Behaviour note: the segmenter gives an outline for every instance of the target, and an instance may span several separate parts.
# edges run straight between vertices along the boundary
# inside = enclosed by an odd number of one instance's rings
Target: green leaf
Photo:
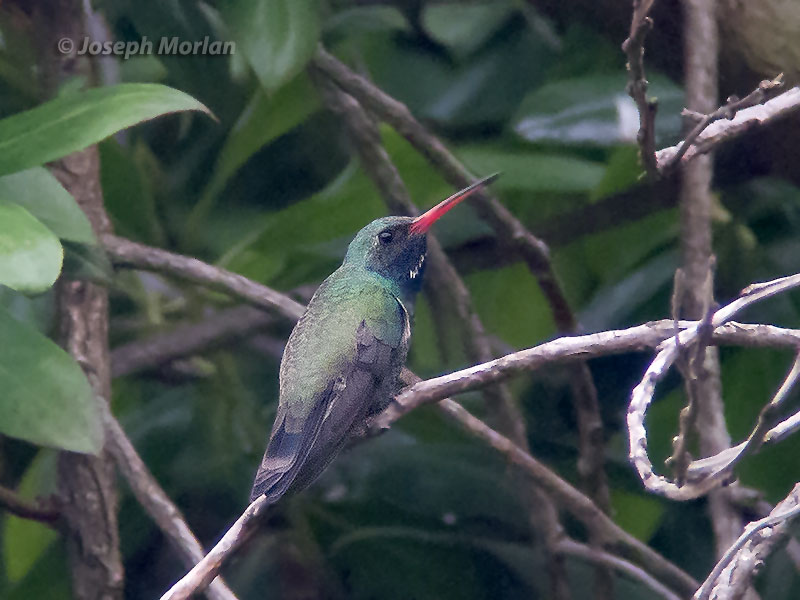
[[[98,453],[103,443],[103,430],[93,393],[82,370],[66,352],[36,330],[14,319],[4,308],[0,308],[0,388],[0,433],[42,445],[78,452]]]
[[[518,189],[530,192],[549,192],[576,193],[589,191],[599,184],[603,177],[604,168],[602,164],[580,158],[537,152],[520,151],[519,149],[506,149],[492,145],[474,145],[461,147],[457,151],[459,158],[478,175],[501,171],[502,175],[493,186],[499,189]]]
[[[14,203],[22,206],[60,238],[81,243],[92,244],[96,242],[90,223],[83,212],[72,197],[49,171],[41,166],[0,177],[0,200]]]
[[[300,71],[312,56],[320,35],[320,23],[317,0],[259,0],[255,1],[229,0],[221,8],[222,15],[237,40],[238,46],[245,54],[263,87],[269,92],[274,91]]]
[[[436,40],[447,46],[458,55],[464,57],[480,47],[491,38],[515,10],[511,0],[497,0],[487,3],[429,4],[424,8],[423,23],[427,32]]]
[[[46,227],[21,206],[0,200],[0,283],[16,290],[28,293],[41,292],[51,287],[60,273],[63,257],[63,250],[57,237]]]
[[[624,74],[614,75],[592,75],[556,81],[542,86],[527,95],[522,102],[513,120],[515,131],[524,139],[535,142],[548,142],[560,144],[590,144],[607,145],[635,142],[639,126],[636,106],[625,91],[626,79]],[[680,88],[666,78],[655,76],[650,83],[649,94],[659,99],[659,117],[656,122],[656,134],[661,144],[670,136],[677,136],[680,132],[681,124],[679,115],[683,104],[683,94]]]
[[[23,579],[43,554],[58,537],[57,531],[39,522],[8,515],[4,522],[2,541],[6,575],[11,582],[17,582]],[[42,451],[35,457],[26,470],[16,490],[22,498],[30,500],[53,493],[56,479],[55,453]]]
[[[187,228],[195,227],[207,213],[217,195],[223,190],[226,183],[230,178],[253,154],[273,140],[298,125],[319,108],[319,99],[306,75],[302,74],[273,94],[268,96],[261,88],[257,91],[231,129],[219,156],[213,175],[190,219]]]
[[[158,84],[120,84],[115,86],[92,89],[59,97],[40,106],[0,120],[0,175],[11,173],[54,160],[91,145],[125,128],[167,113],[194,110],[210,113],[203,104],[183,92]]]
[[[266,217],[262,228],[250,238],[245,240],[220,260],[223,266],[252,278],[273,283],[279,275],[286,274],[288,278],[279,287],[290,286],[324,277],[341,259],[347,244],[358,230],[371,220],[386,213],[372,183],[360,169],[349,167],[322,191],[305,200]],[[321,254],[325,259],[321,272],[314,268]],[[294,267],[286,262],[290,258],[295,260]],[[317,217],[322,214],[326,215],[325,220]]]

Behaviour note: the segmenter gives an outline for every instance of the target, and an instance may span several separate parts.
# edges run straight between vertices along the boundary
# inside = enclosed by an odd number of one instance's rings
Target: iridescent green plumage
[[[342,266],[323,282],[290,336],[281,362],[279,406],[267,449],[255,478],[251,499],[265,494],[272,503],[289,490],[301,489],[313,481],[337,454],[355,428],[363,424],[368,416],[381,410],[392,400],[408,350],[414,300],[421,287],[426,249],[426,230],[444,213],[474,190],[487,182],[488,178],[449,198],[419,217],[387,217],[375,220],[360,231],[351,243]]]

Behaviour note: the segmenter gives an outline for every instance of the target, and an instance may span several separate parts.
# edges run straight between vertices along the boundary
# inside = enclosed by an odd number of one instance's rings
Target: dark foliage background
[[[234,56],[145,56],[97,61],[103,82],[158,81],[188,92],[211,108],[218,122],[192,112],[166,117],[112,137],[100,145],[104,199],[118,234],[216,263],[304,300],[339,261],[354,232],[387,211],[354,157],[337,119],[325,111],[298,58],[290,57],[288,69],[252,60],[251,49],[283,31],[300,39],[297,55],[309,54],[318,40],[411,108],[475,173],[504,172],[494,188],[505,205],[551,247],[556,268],[585,332],[616,328],[668,316],[673,273],[678,264],[677,194],[667,184],[657,195],[641,183],[635,141],[638,117],[625,92],[625,62],[619,47],[630,23],[627,3],[492,1],[292,2],[298,18],[272,23],[258,6],[276,2],[119,1],[96,3],[112,39],[161,38],[238,40]],[[400,421],[390,432],[344,453],[312,488],[280,504],[261,535],[227,567],[226,577],[241,598],[547,598],[543,560],[507,464],[427,407]],[[275,412],[279,352],[290,328],[280,323],[210,352],[114,381],[113,407],[142,456],[205,544],[213,542],[242,509]],[[714,221],[718,301],[726,301],[748,283],[798,271],[800,219],[796,140],[789,125],[747,137],[718,153]],[[622,421],[629,393],[648,362],[645,354],[591,360],[608,439],[608,469],[615,521],[701,580],[713,565],[713,538],[703,501],[675,503],[645,494],[629,465]],[[539,289],[525,266],[500,251],[490,230],[467,205],[447,216],[436,231],[469,286],[497,354],[535,345],[557,334]],[[162,276],[120,271],[112,282],[112,346],[134,341],[185,323],[198,322],[230,300]],[[3,515],[0,521],[0,598],[70,598],[65,550],[59,535],[40,524]],[[533,454],[576,483],[577,436],[566,371],[556,368],[516,378],[511,387],[525,413]],[[124,491],[120,517],[128,598],[155,598],[183,571],[171,548],[132,497]],[[721,352],[726,416],[734,439],[744,436],[790,362],[788,353],[732,349]],[[677,3],[659,3],[647,59],[653,94],[659,97],[658,146],[680,140],[682,96],[681,19]],[[13,4],[0,13],[0,117],[37,105],[42,99],[33,78],[35,36]],[[424,378],[465,366],[458,321],[420,301],[409,366]],[[32,497],[48,491],[56,452],[3,437],[0,441],[0,480]],[[797,439],[746,460],[739,471],[742,482],[777,502],[796,480]],[[429,206],[452,191],[423,158],[389,128],[382,128],[383,140],[418,205]],[[676,377],[663,385],[648,420],[654,457],[666,458],[684,397]],[[800,578],[786,555],[778,552],[757,582],[764,600],[795,598]],[[52,295],[30,298],[0,287],[0,300],[15,316],[48,332],[52,327]],[[745,317],[792,327],[800,326],[796,294],[761,304]],[[759,79],[730,52],[721,84],[725,91],[746,94]],[[568,565],[575,598],[591,598],[593,568],[573,558]],[[650,598],[650,592],[621,577],[616,587],[618,598]],[[460,397],[473,413],[485,415],[478,394]],[[581,537],[580,526],[567,520],[568,529]],[[88,268],[76,259],[67,269]]]

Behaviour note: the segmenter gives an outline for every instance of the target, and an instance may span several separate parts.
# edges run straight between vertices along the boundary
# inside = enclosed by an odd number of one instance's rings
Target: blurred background
[[[619,48],[630,27],[630,3],[614,1],[295,0],[279,19],[263,11],[274,1],[111,0],[93,2],[92,38],[129,41],[177,36],[183,40],[236,40],[234,55],[98,57],[94,62],[98,83],[162,82],[191,94],[212,109],[217,121],[192,113],[168,116],[132,129],[100,143],[103,193],[117,234],[223,266],[304,300],[339,263],[354,232],[387,209],[355,157],[338,119],[326,111],[303,66],[318,42],[404,103],[477,175],[503,171],[493,189],[505,206],[550,246],[556,270],[585,332],[601,331],[668,317],[674,270],[679,264],[676,182],[669,180],[655,188],[642,183],[635,142],[639,115],[626,93],[625,57]],[[391,431],[343,453],[312,488],[279,504],[261,535],[224,570],[239,598],[449,599],[548,598],[543,559],[509,465],[426,406],[398,422]],[[291,325],[277,320],[200,354],[115,378],[112,406],[143,458],[206,546],[214,542],[243,509],[275,414],[278,360]],[[796,120],[753,133],[721,149],[716,156],[714,231],[717,300],[724,303],[750,282],[797,272],[800,264],[800,179]],[[629,393],[648,365],[648,353],[591,360],[606,432],[613,516],[620,525],[701,580],[714,564],[713,537],[703,501],[676,503],[648,495],[628,464],[623,419]],[[497,355],[542,343],[558,334],[542,295],[526,266],[502,251],[492,231],[465,205],[441,221],[435,231],[468,285]],[[720,83],[722,94],[747,95],[759,81],[783,71],[792,78],[800,51],[793,2],[759,3],[761,14],[745,14],[738,2],[720,3],[724,39]],[[141,342],[176,327],[205,322],[233,305],[228,298],[158,275],[119,271],[112,280],[112,347]],[[4,515],[0,520],[0,597],[10,600],[70,598],[65,547],[57,533],[41,525]],[[525,414],[532,453],[576,484],[577,437],[567,370],[552,368],[514,378],[511,388]],[[657,2],[645,59],[653,95],[658,96],[657,146],[672,145],[682,137],[683,26],[680,2]],[[120,519],[128,598],[155,598],[184,571],[171,548],[123,485]],[[745,436],[791,360],[789,353],[725,348],[721,350],[726,415],[734,440]],[[0,8],[0,117],[43,102],[37,79],[37,32],[25,2],[5,2]],[[468,366],[453,311],[435,310],[421,297],[408,366],[423,378]],[[48,493],[56,452],[0,438],[0,482],[33,495]],[[774,502],[785,496],[796,479],[797,438],[746,460],[739,470],[741,481]],[[382,139],[418,206],[427,207],[454,191],[398,134],[383,126]],[[660,472],[685,399],[677,376],[663,383],[648,418],[652,456]],[[763,599],[795,598],[800,576],[786,554],[777,553],[757,582]],[[30,298],[2,289],[0,299],[16,316],[51,332],[53,321],[52,295]],[[800,328],[797,295],[762,302],[741,319]],[[285,65],[258,63],[258,47],[281,35],[299,40]],[[574,598],[589,598],[594,568],[576,559],[567,560]],[[618,598],[651,598],[651,592],[620,576],[616,586]],[[70,253],[65,268],[78,275],[99,267],[91,259]],[[478,393],[458,398],[479,417],[486,414]],[[785,35],[775,54],[757,43]],[[567,530],[581,537],[580,527],[566,519]]]

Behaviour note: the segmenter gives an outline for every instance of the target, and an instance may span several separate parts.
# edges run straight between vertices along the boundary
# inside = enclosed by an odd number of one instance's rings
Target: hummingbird
[[[415,298],[421,288],[425,265],[427,231],[438,219],[461,201],[496,178],[499,174],[493,174],[454,194],[417,217],[392,216],[376,219],[359,231],[349,245],[342,265],[320,285],[291,333],[282,357],[279,374],[279,404],[266,451],[256,474],[251,494],[251,502],[265,494],[272,504],[289,491],[298,492],[314,481],[333,459],[353,432],[371,416],[387,407],[398,389],[398,379],[408,353]]]

